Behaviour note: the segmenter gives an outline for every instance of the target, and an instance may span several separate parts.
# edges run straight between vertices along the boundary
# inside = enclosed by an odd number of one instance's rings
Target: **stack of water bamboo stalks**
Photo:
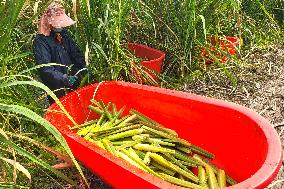
[[[89,106],[90,109],[100,115],[98,119],[87,122],[81,125],[76,126],[70,129],[77,129],[77,134],[94,143],[106,150],[115,156],[119,157],[127,161],[131,164],[153,175],[161,178],[171,183],[184,187],[200,189],[217,189],[226,187],[227,183],[232,185],[237,183],[232,178],[225,174],[224,170],[219,169],[211,163],[205,158],[214,159],[215,155],[178,137],[178,134],[173,130],[164,127],[160,124],[154,121],[148,117],[133,109],[129,110],[129,115],[123,116],[125,106],[118,110],[114,104],[110,102],[106,105],[101,101],[92,100],[93,105]]]

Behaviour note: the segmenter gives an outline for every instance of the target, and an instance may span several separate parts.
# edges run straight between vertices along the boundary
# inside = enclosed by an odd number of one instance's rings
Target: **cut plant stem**
[[[147,142],[154,143],[166,146],[175,146],[175,144],[163,141],[162,139],[150,138],[149,139],[148,137]]]
[[[97,120],[97,125],[101,125],[103,123],[106,116],[105,114],[102,114],[98,121]]]
[[[123,106],[118,113],[114,115],[110,122],[112,124],[113,124],[119,119],[123,112],[125,108],[125,106]],[[115,125],[117,125],[116,123]]]
[[[186,146],[190,147],[191,145],[190,143],[182,139],[180,139],[168,134],[161,131],[156,130],[152,128],[146,126],[142,126],[142,128],[155,134],[163,137],[166,138],[173,140],[175,142],[177,142],[185,146]]]
[[[122,128],[112,132],[103,134],[95,138],[98,140],[106,137],[112,135],[124,132],[130,130],[138,129],[142,126],[138,124],[134,125],[128,126],[126,126]],[[118,125],[117,127],[119,127]]]
[[[129,151],[128,151],[124,149],[123,152],[127,155],[132,159],[144,169],[148,172],[154,175],[154,176],[158,176],[158,174],[156,173],[145,164],[144,164],[143,160],[139,158],[139,157],[136,153],[132,148],[129,148]]]
[[[97,122],[96,120],[90,120],[92,121],[88,121],[80,125],[77,125],[73,127],[70,127],[70,131],[71,130],[82,128],[93,124]]]
[[[136,140],[146,135],[149,137],[145,140],[148,142],[154,144],[156,144],[168,146],[175,146],[175,144],[163,141],[162,139],[152,138],[148,138],[151,136],[148,134],[144,134],[140,135],[132,136],[134,137],[133,140]]]
[[[101,140],[106,150],[112,154],[116,156],[117,156],[117,153],[115,149],[111,143],[110,141],[105,138]]]
[[[161,165],[160,164],[153,161],[151,161],[150,165],[152,165],[162,171],[169,175],[174,176],[176,172],[176,171],[173,170]]]
[[[91,102],[98,107],[103,110],[104,108],[104,103],[102,107],[101,104],[99,103],[100,102],[94,99],[92,99]]]
[[[156,122],[150,118],[139,112],[136,110],[132,109],[128,112],[130,113],[138,116],[142,122],[143,123],[150,127],[155,129],[158,130],[168,133],[170,135],[177,137],[178,135],[174,130],[168,129],[164,127],[160,124]]]
[[[197,183],[199,182],[198,176],[197,178],[194,174],[193,174],[182,169],[170,162],[165,159],[161,156],[155,153],[151,153],[150,156],[153,160],[162,165],[173,170],[182,175],[186,177],[187,178],[188,178]]]
[[[217,175],[217,180],[219,185],[221,189],[226,187],[226,175],[224,170],[219,169]]]
[[[220,189],[219,185],[218,184],[217,179],[213,170],[214,169],[210,168],[212,167],[207,164],[205,167],[208,178],[208,181],[209,189]]]
[[[110,101],[106,107],[101,99],[99,102],[99,104],[100,104],[102,108],[104,113],[105,113],[109,120],[111,120],[113,117],[110,111],[108,110],[111,104],[111,103]]]
[[[137,135],[142,133],[143,131],[143,129],[139,128],[141,129],[136,129],[130,130],[123,132],[111,135],[107,137],[109,140],[117,140],[123,138],[125,138],[131,136]]]
[[[192,157],[183,153],[176,151],[175,152],[174,157],[175,157],[180,160],[193,164],[198,165],[203,165],[203,164]]]
[[[105,112],[104,111],[96,107],[90,105],[89,108],[91,110],[99,114],[100,115],[101,115]]]
[[[211,159],[215,159],[215,155],[199,147],[195,145],[191,145],[190,148],[192,152],[196,153],[205,157],[207,157]]]
[[[142,139],[132,141],[128,143],[122,145],[116,148],[118,151],[126,148],[131,147],[135,145],[140,143],[146,139],[146,137],[144,138],[140,138]]]
[[[112,144],[115,146],[119,146],[129,143],[133,142],[133,140],[123,140],[119,141],[112,141]]]
[[[207,179],[205,170],[202,166],[198,166],[198,172],[199,184],[203,186],[207,186]]]
[[[116,105],[113,103],[112,104],[113,116],[115,117],[116,116],[118,112],[117,111]]]
[[[164,127],[158,124],[158,125],[153,123],[145,122],[147,121],[140,120],[139,122],[144,125],[157,130],[164,132],[169,135],[173,136],[174,137],[178,137],[178,135],[175,131]]]
[[[163,153],[163,154],[167,160],[171,161],[172,163],[178,166],[184,170],[188,172],[191,172],[188,168],[181,163],[171,155],[167,153]]]
[[[131,115],[133,116],[128,117],[124,120],[121,122],[120,122],[118,126],[123,125],[130,122],[134,121],[137,117],[136,115]]]
[[[194,157],[193,158],[200,162],[203,166],[209,165],[213,170],[215,174],[218,174],[218,170],[219,170],[216,166],[209,161],[205,159],[200,157],[200,156],[196,154],[192,156]],[[238,182],[233,179],[227,174],[226,175],[226,180],[229,184],[233,185],[238,184],[236,183]]]
[[[191,163],[184,161],[176,159],[177,161],[184,165],[188,167],[196,167],[199,166],[193,163]]]
[[[175,152],[176,151],[167,148],[159,147],[153,145],[145,144],[135,144],[137,145],[132,146],[136,149],[144,151],[156,152],[167,153],[174,154]]]
[[[177,145],[179,146],[176,146],[177,149],[187,154],[191,154],[191,149],[187,147],[181,146]]]
[[[97,130],[99,131],[90,131],[95,135],[93,136],[97,136],[101,134],[104,134],[112,132],[122,128],[125,128],[125,126],[117,126],[109,128],[108,128]]]
[[[136,167],[137,167],[147,172],[146,170],[133,160],[125,154],[121,152],[118,151],[117,154],[119,155],[117,156],[123,159]]]
[[[161,177],[165,180],[171,183],[181,186],[194,189],[207,189],[206,187],[202,186],[186,181],[180,179],[163,173],[160,173]]]
[[[151,161],[151,160],[150,156],[151,152],[147,152],[143,160],[143,161],[145,165],[149,165]]]
[[[96,145],[105,150],[106,150],[106,149],[102,142],[100,141],[96,141],[92,139],[89,139],[90,142],[95,142],[93,143],[98,144]]]

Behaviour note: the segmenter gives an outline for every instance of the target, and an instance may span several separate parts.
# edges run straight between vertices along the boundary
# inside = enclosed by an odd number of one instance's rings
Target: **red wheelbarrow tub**
[[[167,127],[176,131],[180,137],[185,139],[206,149],[215,154],[216,158],[213,162],[220,168],[224,169],[228,174],[240,183],[227,188],[235,189],[258,188],[263,188],[269,184],[276,176],[281,166],[282,157],[280,140],[276,132],[269,122],[258,114],[247,108],[233,103],[182,92],[131,83],[119,82],[103,82],[99,84],[94,84],[80,89],[65,96],[60,99],[67,110],[77,123],[82,123],[86,120],[95,119],[98,115],[89,111],[88,107],[92,98],[99,100],[102,99],[104,103],[113,102],[120,108],[125,104],[127,108],[126,113],[130,108],[134,108]],[[123,189],[132,188],[150,189],[155,188],[181,188],[142,171],[137,168],[118,158],[113,156],[95,145],[76,135],[75,131],[69,131],[68,126],[74,125],[63,113],[49,112],[45,114],[45,118],[59,130],[65,138],[76,158],[81,161],[90,169],[108,183],[115,188]],[[53,104],[48,110],[60,110],[57,104]]]

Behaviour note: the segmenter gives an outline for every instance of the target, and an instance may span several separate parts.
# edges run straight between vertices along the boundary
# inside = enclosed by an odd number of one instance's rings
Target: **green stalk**
[[[182,180],[166,174],[162,173],[160,173],[161,177],[165,180],[171,183],[181,186],[194,189],[207,189],[206,187],[202,186],[186,181]]]
[[[224,170],[219,169],[217,175],[217,180],[220,187],[220,189],[222,189],[226,187],[226,175]]]
[[[177,151],[175,151],[174,157],[175,157],[180,160],[193,164],[197,165],[201,165],[201,163],[192,157]]]
[[[105,138],[101,140],[106,150],[115,156],[118,156],[116,149],[115,149],[110,141]]]
[[[115,134],[111,135],[107,137],[109,140],[117,140],[123,138],[130,137],[128,136],[133,136],[139,134],[141,134],[143,131],[143,129],[134,129],[132,130],[131,130]]]
[[[207,185],[207,179],[205,170],[202,166],[198,166],[198,176],[200,183],[199,181],[200,185],[209,187]]]
[[[206,165],[205,167],[208,178],[208,181],[209,189],[220,189],[219,185],[218,184],[217,179],[213,170],[209,165]]]
[[[218,174],[218,170],[219,170],[217,167],[207,160],[203,158],[202,158],[196,154],[194,155],[193,156],[194,160],[195,159],[203,166],[209,165],[213,170],[215,174]],[[233,185],[237,184],[237,181],[236,181],[227,174],[226,176],[226,180],[229,184]]]
[[[137,116],[138,117],[144,122],[141,122],[147,125],[147,126],[157,130],[162,131],[168,134],[174,136],[172,137],[176,137],[179,135],[176,132],[170,129],[168,129],[164,127],[160,124],[151,119],[143,114],[137,111],[137,110],[132,109],[128,112],[130,113]]]
[[[173,136],[158,130],[156,130],[146,126],[143,126],[141,127],[147,131],[151,132],[155,134],[163,137],[169,139],[173,140],[173,141],[188,147],[192,146],[191,145],[191,144],[185,140],[177,138]]]
[[[144,151],[157,152],[166,153],[173,154],[176,152],[173,150],[161,147],[153,146],[155,145],[143,144],[137,144],[132,147],[138,150]]]
[[[171,169],[184,176],[187,178],[188,178],[197,183],[199,182],[198,176],[197,178],[193,173],[191,173],[186,171],[182,169],[170,162],[165,159],[161,156],[155,153],[151,153],[150,156],[152,159],[161,165]]]
[[[191,145],[190,147],[191,151],[200,155],[213,159],[215,159],[215,155],[199,147],[195,145]]]
[[[174,176],[176,173],[176,171],[173,171],[173,170],[163,166],[158,163],[157,163],[153,161],[151,161],[151,164],[149,165],[151,165],[162,171],[171,176]]]

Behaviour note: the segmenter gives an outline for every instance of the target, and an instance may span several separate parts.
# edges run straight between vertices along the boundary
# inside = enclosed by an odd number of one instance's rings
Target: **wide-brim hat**
[[[76,22],[66,15],[65,10],[65,9],[60,3],[57,2],[51,3],[46,10],[40,20],[39,25],[39,33],[49,37],[52,27],[57,28],[62,28],[70,26],[76,23]]]
[[[68,17],[65,13],[57,16],[53,16],[50,21],[50,24],[55,28],[62,28],[70,26],[76,23],[74,20],[72,20],[69,16]]]

